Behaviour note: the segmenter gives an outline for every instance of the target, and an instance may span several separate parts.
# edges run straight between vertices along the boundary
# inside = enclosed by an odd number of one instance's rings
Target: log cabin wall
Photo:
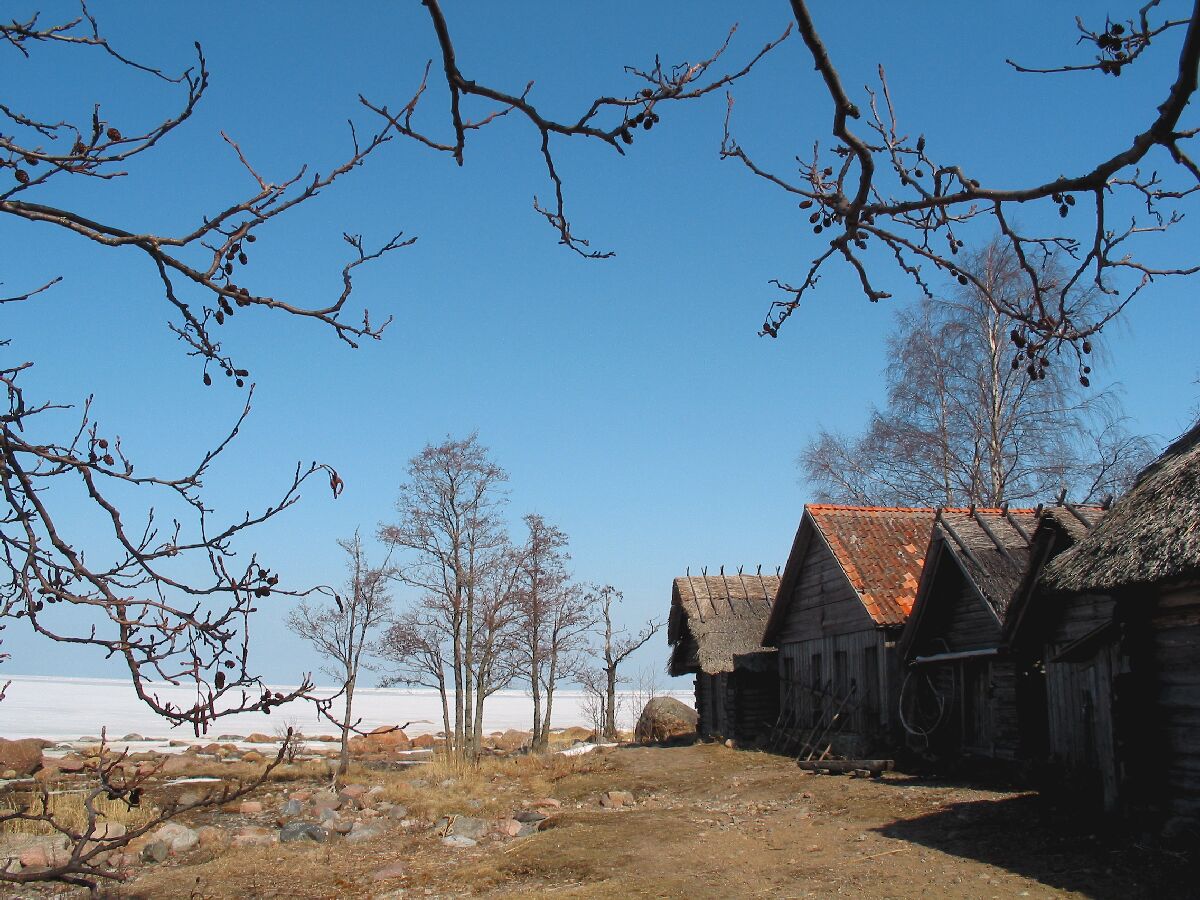
[[[1117,708],[1118,716],[1148,708],[1150,717],[1137,729],[1125,727],[1117,732],[1129,743],[1141,739],[1140,747],[1152,752],[1135,757],[1136,768],[1129,772],[1125,789],[1135,801],[1140,794],[1154,798],[1160,818],[1181,821],[1194,832],[1200,821],[1200,584],[1192,583],[1159,586],[1155,596],[1130,597],[1131,617],[1148,607],[1143,642],[1131,649],[1136,696],[1133,703],[1125,704],[1123,696]]]

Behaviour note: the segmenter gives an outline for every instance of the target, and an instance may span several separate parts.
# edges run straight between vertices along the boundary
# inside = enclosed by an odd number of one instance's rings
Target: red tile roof
[[[879,625],[902,625],[912,610],[936,513],[935,509],[876,507],[858,507],[810,503],[806,508],[873,620]]]

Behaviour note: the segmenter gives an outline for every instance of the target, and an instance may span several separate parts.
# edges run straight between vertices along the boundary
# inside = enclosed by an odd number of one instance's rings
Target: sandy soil
[[[1128,836],[1095,830],[1098,818],[1056,806],[1034,794],[967,787],[890,773],[882,780],[804,774],[788,759],[710,745],[673,748],[622,748],[598,753],[548,786],[563,805],[556,827],[526,838],[461,850],[444,847],[429,833],[393,834],[365,844],[291,845],[228,851],[207,863],[166,866],[148,871],[113,895],[122,897],[269,898],[529,897],[598,898],[635,896],[658,897],[1060,897],[1069,896],[1111,898],[1196,896],[1196,873],[1185,854],[1141,847]],[[489,808],[529,797],[529,786],[497,774],[484,787]],[[631,790],[639,802],[631,809],[605,810],[597,804],[601,791]]]

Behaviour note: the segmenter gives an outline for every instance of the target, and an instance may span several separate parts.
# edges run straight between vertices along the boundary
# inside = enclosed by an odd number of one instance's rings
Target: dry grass
[[[605,767],[602,759],[595,754],[568,757],[553,754],[485,758],[475,767],[465,767],[447,755],[439,754],[430,763],[381,778],[378,772],[360,773],[361,780],[379,782],[384,789],[381,799],[405,805],[413,816],[434,819],[452,813],[493,817],[512,812],[521,802],[554,795],[557,783],[564,779],[587,774]],[[356,774],[352,768],[349,780],[354,780]]]
[[[39,791],[8,795],[0,801],[0,816],[22,810],[33,815],[39,815],[48,810],[60,826],[77,833],[87,829],[88,814],[84,804],[89,791],[77,790],[57,790],[52,788],[43,807],[43,796]],[[122,800],[109,800],[103,793],[93,801],[93,806],[102,821],[121,823],[128,829],[138,828],[153,818],[157,811],[152,808],[130,807]],[[36,820],[8,819],[0,823],[0,833],[44,835],[57,833],[48,822]]]

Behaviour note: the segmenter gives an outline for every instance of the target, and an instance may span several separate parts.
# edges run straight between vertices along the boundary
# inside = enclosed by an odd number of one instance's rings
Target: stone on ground
[[[665,696],[653,698],[647,703],[640,716],[635,731],[635,740],[642,743],[659,743],[689,737],[695,734],[698,717],[696,711],[674,697]]]

